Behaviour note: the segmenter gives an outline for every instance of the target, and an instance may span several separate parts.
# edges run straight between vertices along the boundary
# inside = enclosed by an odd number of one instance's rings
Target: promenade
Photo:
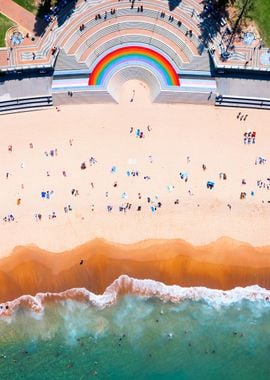
[[[251,45],[247,45],[242,41],[236,41],[232,50],[230,49],[227,59],[222,59],[223,53],[227,50],[228,26],[224,20],[214,21],[204,8],[202,3],[194,0],[184,0],[175,8],[169,9],[167,1],[146,0],[130,2],[126,0],[117,1],[109,0],[105,2],[95,1],[78,1],[74,8],[74,3],[66,3],[57,12],[47,15],[50,21],[41,39],[37,38],[32,42],[25,38],[21,45],[13,46],[11,57],[5,62],[4,52],[0,60],[2,71],[6,67],[38,67],[55,64],[56,55],[51,52],[56,47],[63,50],[70,56],[75,58],[79,64],[85,63],[91,70],[94,66],[96,59],[104,52],[113,47],[117,47],[124,44],[139,43],[154,46],[166,55],[169,55],[178,67],[188,66],[206,50],[210,49],[214,63],[219,68],[232,68],[256,70],[268,70],[270,67],[269,52],[255,39]],[[41,23],[31,14],[14,3],[7,0],[1,0],[4,15],[5,14],[27,30],[33,35],[37,34],[37,25]],[[199,60],[195,66],[198,70],[209,70],[204,60]]]
[[[34,35],[35,35],[35,31],[36,17],[35,15],[19,5],[13,1],[7,0],[0,0],[0,12],[13,21],[19,26],[17,27],[22,27],[30,33]]]

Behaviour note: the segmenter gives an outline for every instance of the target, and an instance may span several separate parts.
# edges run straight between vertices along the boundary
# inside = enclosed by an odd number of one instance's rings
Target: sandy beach
[[[120,244],[132,244],[151,239],[181,239],[196,246],[208,244],[224,236],[257,246],[266,246],[264,260],[259,262],[258,267],[269,267],[268,255],[270,216],[270,193],[268,143],[270,136],[268,111],[228,109],[191,105],[159,105],[150,103],[148,89],[140,82],[127,82],[122,89],[120,105],[76,105],[41,111],[1,116],[0,123],[1,140],[0,147],[1,200],[0,217],[0,256],[7,257],[16,246],[33,245],[50,252],[62,252],[67,251],[98,238]],[[215,183],[213,189],[207,188],[207,181]],[[242,255],[238,263],[245,262],[246,257]],[[215,259],[221,254],[216,251]],[[245,121],[240,118],[247,114]],[[214,258],[210,254],[209,263]],[[255,138],[250,136],[255,132]],[[243,113],[237,118],[239,112]]]

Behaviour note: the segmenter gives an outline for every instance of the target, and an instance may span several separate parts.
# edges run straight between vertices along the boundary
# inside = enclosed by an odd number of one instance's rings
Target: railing
[[[239,71],[239,73],[242,72],[266,72],[266,73],[270,72],[270,64],[269,67],[263,67],[243,65],[234,65],[230,63],[229,62],[225,64],[221,62],[220,61],[217,57],[216,51],[215,54],[211,53],[211,49],[209,49],[209,52],[214,65],[217,72],[222,73],[222,71],[235,70]],[[266,53],[269,49],[265,49]]]
[[[215,105],[218,106],[239,107],[251,108],[264,109],[270,109],[270,99],[253,97],[233,96],[229,96],[218,95],[216,98]]]

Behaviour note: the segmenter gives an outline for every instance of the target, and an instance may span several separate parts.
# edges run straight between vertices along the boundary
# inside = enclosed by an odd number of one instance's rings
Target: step
[[[43,108],[48,108],[52,107],[53,103],[52,98],[51,96],[41,96],[43,97],[26,98],[18,99],[14,99],[7,101],[0,102],[0,114],[3,114],[16,112],[20,112]]]

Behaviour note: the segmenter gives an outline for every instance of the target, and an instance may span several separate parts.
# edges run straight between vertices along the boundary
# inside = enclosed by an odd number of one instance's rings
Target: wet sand
[[[0,302],[11,300],[25,294],[34,295],[39,292],[61,292],[71,288],[77,288],[84,287],[96,294],[102,294],[113,281],[123,274],[139,279],[151,279],[162,282],[168,285],[195,286],[202,286],[210,288],[227,290],[239,286],[243,287],[256,284],[270,290],[270,265],[269,261],[270,247],[256,248],[248,244],[227,238],[222,238],[211,244],[197,247],[180,240],[167,241],[163,240],[141,242],[133,245],[114,244],[98,239],[83,245],[73,250],[61,253],[49,253],[34,247],[17,247],[11,255],[0,260]],[[132,292],[132,288],[127,290]]]

